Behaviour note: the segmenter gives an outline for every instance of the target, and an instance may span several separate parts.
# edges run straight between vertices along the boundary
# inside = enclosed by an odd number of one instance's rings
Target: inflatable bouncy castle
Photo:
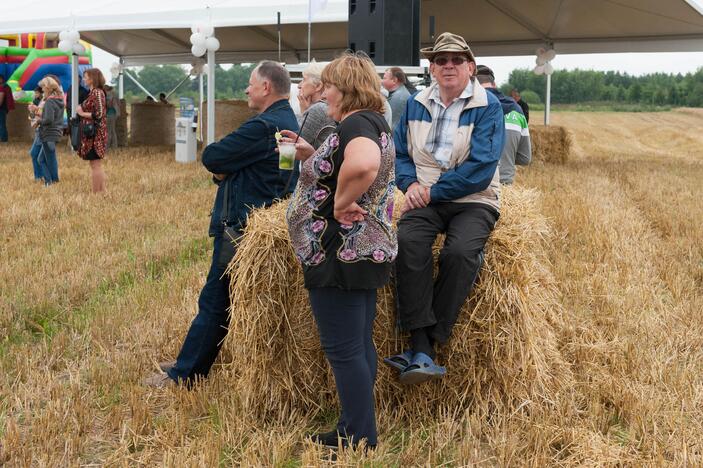
[[[34,89],[42,78],[48,74],[56,75],[60,80],[64,89],[69,89],[71,81],[71,54],[61,51],[58,47],[59,38],[57,33],[23,33],[11,35],[0,35],[0,39],[8,42],[7,46],[0,45],[0,75],[4,76],[17,102],[31,102]],[[92,49],[89,44],[81,41],[85,48],[85,53],[79,56],[79,78],[85,70],[92,67]]]

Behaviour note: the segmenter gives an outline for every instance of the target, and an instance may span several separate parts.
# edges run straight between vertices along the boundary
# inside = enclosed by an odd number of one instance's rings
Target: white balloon
[[[204,34],[207,37],[211,37],[214,33],[214,28],[211,24],[207,23],[209,24],[203,24],[200,32]]]
[[[68,40],[68,35],[69,31],[65,30],[59,33],[59,39],[60,41],[64,41]]]
[[[554,71],[554,69],[552,65],[548,62],[544,65],[544,73],[547,75],[551,75]]]
[[[70,30],[67,35],[67,39],[72,42],[78,42],[80,39],[80,35],[78,31],[74,29],[72,30]]]
[[[206,52],[206,47],[203,45],[194,45],[191,47],[191,51],[194,56],[199,57],[203,56]]]
[[[202,33],[198,32],[194,33],[190,36],[190,40],[191,44],[196,45],[201,45],[205,46],[206,40],[207,39]]]
[[[544,73],[544,66],[536,66],[533,71],[535,74],[540,75]]]
[[[72,51],[72,45],[73,45],[70,41],[66,40],[61,40],[58,45],[58,47],[62,52],[66,52],[67,53]]]
[[[535,52],[535,54],[539,57],[543,56],[545,54],[546,50],[544,48],[540,47]]]
[[[554,49],[550,49],[545,52],[544,56],[548,62],[554,59],[556,55],[556,53]]]
[[[206,40],[206,46],[208,50],[213,51],[217,51],[220,47],[220,43],[218,39],[216,37],[212,36],[213,37],[208,37]]]
[[[541,66],[545,64],[546,63],[546,59],[542,56],[538,56],[536,59],[536,65]]]
[[[77,44],[73,44],[72,49],[74,54],[78,55],[82,55],[85,54],[86,50],[83,44],[79,43],[75,43]]]

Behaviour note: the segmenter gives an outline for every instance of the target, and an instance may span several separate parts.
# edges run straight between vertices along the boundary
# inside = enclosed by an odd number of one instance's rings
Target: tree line
[[[685,75],[679,74],[656,73],[640,76],[635,76],[624,73],[611,71],[573,70],[557,70],[553,73],[551,81],[551,100],[555,103],[570,104],[603,101],[650,105],[671,106],[703,107],[703,67],[694,72]],[[501,86],[501,90],[507,93],[513,88],[519,89],[526,101],[544,102],[546,89],[546,76],[534,74],[530,69],[516,69],[511,72],[508,83]]]
[[[703,107],[703,67],[694,73],[682,74],[655,73],[636,77],[625,73],[610,71],[606,72],[587,70],[556,70],[552,76],[551,91],[552,103],[573,104],[595,102],[613,102],[645,105]],[[148,65],[138,70],[129,70],[146,88],[156,96],[161,92],[167,93],[188,75],[188,68],[177,65]],[[215,93],[217,99],[246,99],[245,93],[252,65],[235,65],[227,69],[217,65],[215,79]],[[508,95],[511,88],[519,89],[524,99],[530,103],[544,103],[546,87],[546,75],[536,75],[529,69],[516,69],[511,72],[507,83],[501,86],[502,91]],[[198,101],[198,77],[193,77],[176,92],[175,96],[188,96]],[[143,100],[146,95],[130,79],[124,78],[125,92],[128,101]]]

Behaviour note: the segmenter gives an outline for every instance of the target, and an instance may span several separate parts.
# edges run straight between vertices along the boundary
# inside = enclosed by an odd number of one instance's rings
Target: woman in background
[[[41,147],[37,159],[45,185],[48,186],[59,181],[58,172],[58,163],[56,155],[56,144],[63,135],[64,97],[59,84],[54,78],[48,76],[39,81],[39,85],[43,91],[43,105],[35,108],[35,115],[38,125],[38,134]]]
[[[81,145],[78,152],[80,157],[90,162],[92,189],[93,193],[105,192],[106,186],[106,177],[102,165],[102,161],[106,154],[108,136],[106,118],[107,111],[105,90],[104,92],[105,80],[100,70],[92,67],[84,72],[84,80],[90,91],[87,98],[77,109],[77,115],[81,117],[81,129],[84,130],[84,123],[92,123],[94,127],[93,135],[87,135],[81,130]]]
[[[107,85],[105,86],[106,96],[107,116],[108,138],[108,148],[115,148],[118,146],[118,142],[116,130],[116,121],[120,114],[120,101],[116,95],[112,86]]]
[[[325,66],[317,62],[312,61],[302,72],[303,79],[298,86],[299,91],[298,95],[298,99],[302,115],[298,117],[298,122],[299,126],[305,121],[305,125],[300,129],[300,137],[311,144],[316,150],[334,130],[336,126],[336,122],[328,115],[327,108],[327,104],[323,98],[323,85],[321,80],[321,76]]]

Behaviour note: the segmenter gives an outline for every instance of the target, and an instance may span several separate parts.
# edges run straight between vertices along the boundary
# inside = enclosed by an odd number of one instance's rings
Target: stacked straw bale
[[[538,195],[534,190],[510,187],[505,190],[501,218],[487,245],[485,264],[478,283],[464,307],[449,344],[439,351],[438,360],[449,368],[445,379],[407,388],[398,383],[396,374],[380,363],[375,393],[379,409],[407,419],[434,417],[464,411],[469,407],[486,416],[498,410],[502,413],[533,404],[551,404],[562,390],[573,384],[573,378],[558,349],[553,327],[561,317],[551,274],[545,254],[545,246],[550,234],[548,223],[538,210]],[[224,346],[234,360],[226,370],[247,412],[257,417],[271,419],[282,418],[294,412],[312,413],[334,404],[336,397],[333,377],[322,353],[300,267],[289,242],[285,220],[286,201],[271,207],[253,211],[231,267],[231,330]],[[388,286],[379,291],[374,339],[380,358],[400,351],[405,344],[396,331],[394,287]],[[396,217],[403,196],[399,192],[396,198]]]
[[[118,142],[118,146],[127,146],[128,138],[128,116],[126,100],[121,98],[120,103],[120,114],[117,119],[116,124],[116,130]]]
[[[530,125],[529,127],[532,149],[532,155],[533,159],[545,162],[561,164],[565,163],[569,158],[571,153],[572,141],[571,135],[565,127],[557,126]]]
[[[256,113],[249,108],[246,100],[217,100],[215,103],[215,139],[219,140],[230,133],[234,131],[243,123]],[[207,107],[208,103],[204,101],[202,114],[203,130],[203,135],[207,135]]]
[[[135,103],[131,105],[130,128],[130,144],[135,145],[175,145],[175,108],[172,104],[152,103],[144,103]]]
[[[10,141],[25,142],[32,142],[34,138],[34,130],[30,125],[28,109],[28,103],[15,103],[15,109],[7,114],[7,128],[9,139]]]

